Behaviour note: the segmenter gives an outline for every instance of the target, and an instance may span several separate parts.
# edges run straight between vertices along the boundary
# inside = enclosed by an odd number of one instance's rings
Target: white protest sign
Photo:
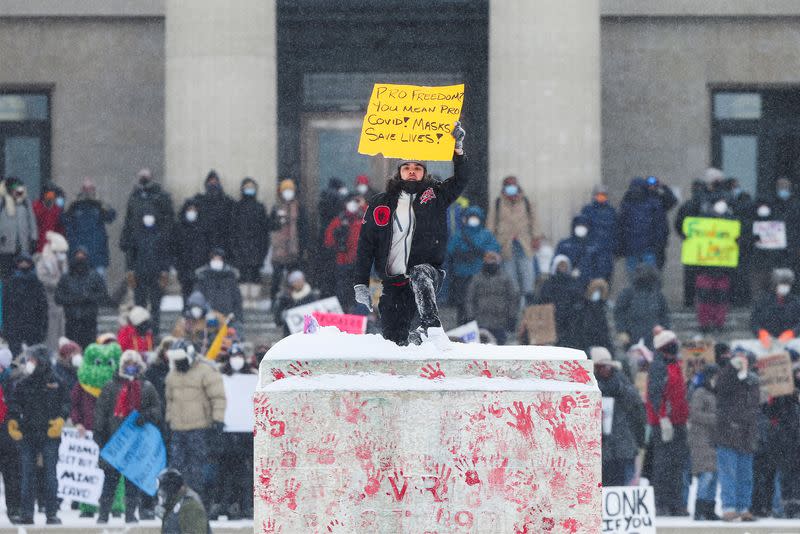
[[[612,397],[602,397],[602,431],[603,435],[610,435],[612,431],[615,399]]]
[[[224,432],[245,432],[252,433],[255,425],[254,417],[253,396],[257,385],[258,375],[252,374],[234,374],[230,376],[222,375],[226,401],[226,407],[224,417]]]
[[[77,429],[73,428],[63,428],[58,454],[58,461],[56,468],[58,483],[58,497],[68,501],[75,501],[88,504],[98,505],[104,480],[104,471],[98,467],[99,447],[92,438],[92,432],[87,432],[84,438],[79,437]]]
[[[334,296],[307,304],[288,309],[285,313],[285,321],[291,334],[298,333],[303,331],[304,319],[305,315],[310,315],[314,312],[333,313],[343,314],[343,310],[337,298]]]
[[[456,338],[465,343],[479,343],[480,341],[479,327],[476,321],[471,321],[469,322],[446,332],[446,335],[451,338]]]
[[[617,534],[656,534],[655,519],[654,490],[652,486],[617,486],[617,487],[603,487],[602,533]]]
[[[781,250],[786,249],[787,245],[786,228],[784,221],[755,221],[753,224],[753,234],[759,238],[755,245],[756,248],[764,250]]]

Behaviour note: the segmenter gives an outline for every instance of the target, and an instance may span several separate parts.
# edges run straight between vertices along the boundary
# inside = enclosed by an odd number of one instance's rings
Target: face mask
[[[151,178],[147,176],[143,176],[139,178],[139,183],[144,186],[146,186],[151,180]]]
[[[195,306],[190,309],[190,313],[193,318],[195,319],[199,319],[203,316],[203,312],[202,308]]]
[[[674,357],[678,354],[678,347],[677,343],[671,343],[659,349],[665,356]]]
[[[757,210],[757,215],[760,217],[765,218],[770,216],[771,214],[771,209],[767,206],[759,206]]]
[[[295,191],[291,189],[288,189],[283,191],[281,195],[286,202],[293,200],[295,197]]]
[[[356,189],[359,194],[363,195],[367,193],[369,189],[368,185],[364,184],[359,184]]]
[[[467,225],[470,227],[478,227],[480,224],[480,219],[477,217],[472,216],[474,217],[469,217],[467,220]]]
[[[338,189],[338,194],[343,197],[347,195],[349,191],[348,190],[346,187],[342,187]]]
[[[588,233],[588,228],[584,226],[580,225],[576,226],[574,230],[575,236],[581,238],[585,237]]]
[[[67,253],[65,252],[56,252],[55,254],[58,261],[66,261],[67,257]]]
[[[348,202],[346,206],[346,210],[350,213],[355,213],[357,212],[359,207],[359,203],[357,202]]]
[[[243,195],[250,197],[254,197],[256,194],[256,189],[254,188],[246,188],[242,190]]]
[[[213,194],[221,191],[221,187],[220,184],[216,183],[208,183],[210,184],[206,184],[206,191]]]
[[[517,185],[508,185],[504,187],[504,193],[508,196],[516,196],[519,191],[519,189]]]
[[[601,300],[601,292],[600,290],[596,290],[591,294],[591,298],[590,296],[592,302],[597,302]]]
[[[128,365],[124,367],[124,374],[128,376],[133,377],[137,376],[139,372],[139,366],[134,364],[135,365]]]
[[[175,361],[175,367],[178,372],[184,373],[188,371],[190,367],[190,363],[188,359],[186,358]]]
[[[243,356],[232,356],[229,361],[231,369],[238,372],[243,368],[245,362]]]
[[[71,357],[71,363],[74,368],[76,368],[80,367],[83,361],[83,356],[80,354],[76,354]]]
[[[152,215],[144,215],[142,221],[143,219],[143,222],[144,226],[149,228],[154,226],[155,222],[155,217]]]
[[[785,189],[780,189],[782,190],[778,190],[777,195],[781,200],[786,200],[791,197],[791,193],[790,191]]]
[[[59,208],[63,208],[65,204],[65,199],[62,197],[57,197],[55,201],[55,203]]]
[[[499,264],[493,263],[486,263],[488,264],[484,264],[482,268],[485,273],[492,275],[496,274],[499,270]]]
[[[198,216],[198,212],[194,210],[190,210],[185,212],[185,219],[189,222],[194,222],[197,220]]]
[[[211,269],[215,271],[221,271],[223,268],[224,264],[223,260],[219,259],[211,259],[209,263]]]
[[[728,208],[728,206],[726,202],[721,200],[716,202],[713,206],[713,210],[716,214],[721,215],[726,213]]]
[[[776,292],[779,296],[783,297],[787,296],[790,292],[791,288],[791,284],[778,284],[776,287]]]
[[[33,374],[36,368],[36,364],[35,363],[31,361],[27,361],[25,365],[25,370],[26,374],[31,375]]]

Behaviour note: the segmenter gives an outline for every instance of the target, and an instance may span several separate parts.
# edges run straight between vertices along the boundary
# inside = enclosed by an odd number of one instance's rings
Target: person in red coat
[[[686,388],[679,358],[679,345],[676,334],[669,330],[664,330],[655,335],[654,340],[655,355],[648,374],[646,407],[648,423],[651,427],[653,466],[652,484],[655,489],[656,515],[679,516],[689,515],[683,501],[683,477],[688,465],[689,452],[686,427],[689,412]]]
[[[117,334],[117,339],[123,351],[132,350],[139,352],[143,355],[154,350],[154,344],[151,317],[149,312],[144,308],[139,306],[135,306],[128,312],[128,320],[126,325],[120,328]]]
[[[39,199],[33,202],[32,207],[36,221],[38,230],[38,236],[36,249],[36,253],[41,253],[44,246],[47,242],[46,235],[49,230],[65,236],[65,229],[61,219],[63,211],[64,201],[64,195],[62,190],[58,187],[52,184],[47,184],[43,188]]]
[[[352,313],[356,305],[355,299],[351,286],[357,254],[359,237],[362,225],[363,206],[359,195],[350,195],[345,204],[345,210],[332,220],[325,231],[325,246],[335,252],[336,288],[336,294],[345,313]],[[366,309],[362,309],[361,313],[366,314]]]

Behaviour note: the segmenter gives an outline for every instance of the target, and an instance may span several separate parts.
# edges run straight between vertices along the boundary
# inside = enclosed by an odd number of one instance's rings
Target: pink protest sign
[[[317,320],[320,326],[334,326],[343,332],[353,334],[365,334],[367,323],[367,317],[359,315],[319,312],[313,312],[312,314]]]

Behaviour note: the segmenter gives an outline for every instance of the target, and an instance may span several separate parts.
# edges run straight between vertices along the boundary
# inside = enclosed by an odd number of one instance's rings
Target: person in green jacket
[[[162,534],[212,534],[205,508],[199,495],[184,483],[183,477],[180,472],[173,468],[167,468],[160,473],[158,479],[158,494],[159,504],[156,508],[156,513],[162,520]]]

